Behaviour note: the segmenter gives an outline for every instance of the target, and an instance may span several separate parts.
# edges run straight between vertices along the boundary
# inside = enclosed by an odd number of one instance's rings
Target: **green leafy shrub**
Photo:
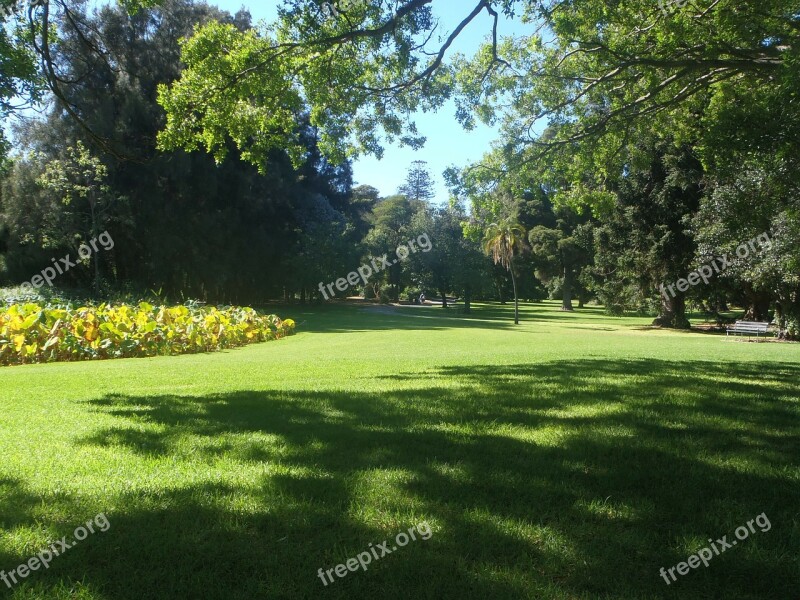
[[[401,294],[401,298],[405,299],[412,304],[416,303],[423,291],[422,289],[416,286],[410,286],[405,288]]]
[[[215,351],[277,339],[294,334],[295,324],[291,319],[282,320],[275,315],[261,316],[254,309],[241,307],[211,308],[196,306],[156,306],[143,302],[137,305],[124,304],[74,307],[36,304],[14,304],[6,308],[0,307],[0,365],[13,365],[34,363],[185,354]]]

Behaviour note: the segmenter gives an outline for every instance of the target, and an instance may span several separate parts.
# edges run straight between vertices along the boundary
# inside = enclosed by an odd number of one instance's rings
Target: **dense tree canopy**
[[[244,29],[250,26],[246,13],[232,16],[211,7],[182,0],[168,0],[160,9],[132,14],[108,6],[92,16],[71,8],[86,30],[62,29],[59,41],[59,70],[71,83],[61,85],[61,93],[81,118],[80,124],[55,105],[43,121],[33,121],[19,132],[20,151],[3,187],[0,215],[5,246],[3,277],[13,281],[26,280],[53,256],[75,248],[73,234],[88,231],[89,194],[64,204],[65,185],[79,185],[61,180],[67,172],[56,165],[69,163],[72,151],[85,139],[101,158],[106,181],[90,188],[93,195],[108,186],[106,196],[125,200],[102,206],[102,229],[108,228],[117,243],[114,251],[97,256],[107,285],[218,300],[255,300],[301,289],[311,284],[297,274],[323,271],[335,277],[356,250],[355,228],[363,228],[364,210],[350,204],[350,165],[333,166],[318,152],[316,131],[300,118],[296,137],[304,149],[303,162],[295,169],[286,153],[275,150],[268,159],[270,178],[264,178],[235,151],[218,166],[204,153],[157,152],[155,138],[164,123],[164,114],[156,102],[157,85],[175,80],[180,75],[179,39],[190,34],[196,24],[216,19]],[[65,275],[62,284],[87,286],[92,275],[76,270]],[[87,164],[100,159],[84,157]],[[99,137],[106,144],[91,144]]]
[[[414,235],[429,234],[435,248],[376,274],[362,292],[388,301],[416,297],[419,292],[500,298],[558,296],[569,310],[572,297],[600,299],[612,312],[651,312],[659,325],[685,327],[690,304],[717,316],[732,303],[756,320],[775,316],[785,333],[800,330],[799,121],[797,97],[800,0],[741,5],[727,0],[705,2],[476,0],[459,5],[460,17],[444,27],[434,0],[326,3],[315,0],[284,0],[275,23],[254,25],[245,10],[234,15],[186,0],[132,0],[93,11],[85,1],[61,0],[24,5],[2,0],[7,8],[0,34],[0,111],[7,116],[45,96],[51,101],[42,118],[19,127],[11,162],[4,161],[0,231],[4,278],[15,282],[88,231],[64,201],[65,186],[52,165],[69,165],[76,157],[104,172],[102,221],[123,243],[97,260],[94,277],[113,287],[152,288],[206,298],[317,297],[317,280],[334,280],[364,261],[393,251]],[[441,209],[422,156],[413,166],[399,196],[385,197],[371,185],[353,186],[349,159],[367,152],[380,156],[387,141],[423,149],[425,138],[412,119],[418,110],[437,110],[452,99],[457,103],[456,117],[468,128],[480,120],[500,127],[500,142],[481,160],[446,173],[456,199]],[[664,287],[759,235],[769,235],[770,246],[672,298],[659,292]],[[518,252],[495,268],[480,253],[480,242],[517,221],[525,231]],[[485,44],[464,56],[452,53],[455,40],[480,23],[488,24]],[[503,20],[517,23],[514,39],[497,35]],[[76,273],[70,283],[84,286],[89,280]]]

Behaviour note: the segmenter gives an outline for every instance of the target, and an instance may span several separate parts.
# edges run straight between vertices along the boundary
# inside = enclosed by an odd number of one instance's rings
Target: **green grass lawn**
[[[596,307],[565,315],[550,303],[522,307],[523,325],[510,325],[512,307],[480,306],[469,319],[437,308],[371,309],[349,307],[280,309],[280,315],[297,319],[297,337],[218,354],[5,368],[0,370],[0,570],[9,571],[102,512],[109,518],[110,530],[95,533],[10,590],[0,581],[0,596],[17,598],[168,599],[179,598],[566,598],[797,599],[800,592],[800,344],[730,342],[717,335],[650,330],[644,318],[609,319]],[[667,586],[659,573],[724,535],[734,540],[734,530],[764,512],[772,525]],[[420,539],[325,587],[317,574],[369,549],[426,520],[434,534],[426,541]]]

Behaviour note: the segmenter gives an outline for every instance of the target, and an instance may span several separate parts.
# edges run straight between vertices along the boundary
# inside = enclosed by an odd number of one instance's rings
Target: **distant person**
[[[421,293],[418,300],[419,304],[424,304],[426,300],[424,293]]]

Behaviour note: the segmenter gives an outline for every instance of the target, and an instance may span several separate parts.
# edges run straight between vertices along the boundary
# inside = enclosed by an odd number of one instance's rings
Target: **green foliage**
[[[60,34],[81,36],[89,47],[97,49],[92,38],[94,32],[88,31],[83,15],[86,3],[82,0],[63,0],[56,2],[41,1],[1,0],[0,5],[0,95],[0,116],[19,113],[43,101],[45,91],[54,92],[59,88],[57,96],[61,94],[60,86],[72,78],[57,75],[58,67],[63,66],[62,45],[63,39]],[[169,0],[117,0],[121,10],[132,15],[144,9],[155,7]],[[42,25],[45,4],[47,8],[47,27]],[[66,98],[62,95],[58,100],[64,102]]]
[[[540,218],[550,223],[537,225],[528,233],[533,263],[536,268],[536,276],[554,291],[561,290],[564,310],[573,310],[572,299],[580,284],[584,269],[592,263],[594,253],[593,226],[586,208],[580,214],[569,207],[562,207],[554,210],[547,202]]]
[[[138,305],[107,305],[74,307],[33,304],[13,304],[0,312],[0,365],[14,365],[36,363],[184,354],[217,351],[244,345],[278,339],[294,333],[295,325],[291,319],[283,320],[274,315],[262,316],[249,307],[207,308],[187,306],[156,306],[143,302]]]
[[[214,156],[219,164],[229,153],[228,138],[232,139],[240,150],[243,158],[258,166],[261,173],[265,172],[268,156],[274,149],[286,150],[296,167],[302,163],[304,149],[298,138],[297,125],[304,105],[298,89],[293,85],[288,65],[277,60],[265,60],[263,49],[275,43],[269,36],[262,40],[255,29],[241,32],[232,24],[213,22],[197,29],[193,37],[181,42],[181,57],[187,68],[183,73],[179,84],[170,87],[164,84],[159,87],[158,99],[167,113],[166,129],[159,135],[160,148],[170,150],[181,148],[190,151],[202,148]],[[236,80],[255,67],[261,70],[260,86],[247,85],[245,90],[236,85]],[[229,91],[209,96],[208,89]]]
[[[0,116],[4,117],[18,110],[20,104],[26,106],[41,99],[44,82],[38,71],[35,50],[30,28],[21,21],[21,2],[7,0],[3,0],[0,7],[4,9],[0,15]]]
[[[118,0],[118,3],[130,14],[135,14],[142,10],[156,7],[164,3],[165,0]]]
[[[114,5],[103,5],[95,14],[85,5],[71,7],[73,16],[86,25],[83,35],[91,37],[94,47],[64,23],[58,45],[60,69],[69,74],[61,88],[73,105],[79,108],[88,126],[111,146],[106,153],[55,103],[41,119],[27,124],[18,137],[20,151],[2,187],[0,206],[0,285],[28,280],[56,257],[76,252],[75,236],[90,231],[88,200],[75,195],[68,205],[62,203],[63,194],[37,184],[51,163],[70,167],[81,143],[108,173],[99,185],[109,186],[105,214],[98,215],[117,243],[113,253],[97,253],[103,284],[112,291],[128,288],[138,291],[161,288],[173,300],[190,297],[223,304],[258,304],[269,298],[299,294],[303,286],[316,288],[319,281],[330,281],[350,271],[361,260],[358,243],[365,233],[368,204],[350,200],[351,165],[333,166],[320,155],[316,133],[303,115],[298,115],[295,137],[303,149],[303,164],[296,169],[284,149],[274,150],[264,163],[270,177],[262,176],[233,149],[218,166],[205,152],[157,152],[156,135],[164,123],[164,113],[156,101],[156,88],[177,79],[181,71],[179,40],[190,36],[195,27],[215,21],[244,30],[251,26],[246,12],[234,16],[208,5],[181,0],[166,0],[158,9],[142,9],[132,16]],[[88,269],[72,269],[58,283],[66,288],[89,288],[94,274]],[[108,54],[97,54],[96,47],[106,48]]]
[[[396,195],[382,199],[375,204],[372,213],[367,217],[372,227],[363,240],[363,244],[367,257],[380,257],[386,254],[392,257],[399,246],[406,243],[412,235],[411,223],[415,215],[425,210],[425,204],[420,201],[412,200],[403,195]],[[400,291],[408,279],[408,273],[404,269],[404,264],[399,262],[373,277],[371,284],[380,286],[384,283],[392,287],[388,294],[394,302],[400,300]]]
[[[364,286],[363,295],[364,300],[375,300],[377,299],[375,290],[375,286],[370,283]]]
[[[110,193],[110,189],[107,183],[108,169],[100,160],[93,156],[82,142],[78,141],[75,147],[66,148],[66,160],[55,160],[48,163],[43,174],[38,181],[41,185],[57,193],[64,204],[68,206],[78,201],[83,201],[90,206],[97,205],[97,197],[102,197]]]
[[[420,296],[424,291],[421,287],[415,286],[408,286],[402,291],[401,295],[402,299],[408,302],[413,304],[418,301]]]
[[[638,141],[631,153],[637,160],[631,162],[630,171],[616,183],[616,201],[612,209],[605,214],[595,232],[594,290],[606,305],[620,310],[644,312],[652,309],[655,300],[662,298],[658,323],[667,326],[689,327],[685,312],[686,293],[677,293],[674,298],[661,296],[661,286],[672,284],[689,273],[696,253],[696,241],[691,228],[691,220],[698,210],[702,193],[703,168],[695,152],[690,146],[679,147],[652,137]]]
[[[349,272],[360,257],[359,241],[352,225],[346,216],[332,207],[328,198],[320,194],[298,197],[294,211],[294,219],[297,224],[296,235],[297,243],[289,252],[285,260],[287,267],[283,283],[292,289],[316,291],[319,283],[330,281],[336,275]]]
[[[319,132],[319,145],[326,157],[337,163],[364,151],[381,156],[383,136],[418,149],[424,140],[407,117],[419,108],[429,110],[441,106],[446,99],[447,75],[436,68],[442,62],[421,54],[436,23],[429,3],[416,0],[398,9],[394,3],[354,2],[343,18],[331,18],[320,1],[292,0],[279,9],[280,19],[278,24],[242,31],[225,24],[211,24],[198,28],[193,37],[182,46],[182,60],[187,66],[179,82],[160,88],[159,101],[167,112],[167,126],[158,140],[162,148],[205,148],[219,159],[225,155],[228,140],[233,142],[246,159],[263,168],[263,160],[271,150],[288,150],[295,161],[301,157],[293,126],[304,102],[310,107],[310,122]],[[431,77],[414,78],[417,71],[426,72],[429,64]],[[380,91],[391,87],[389,94]]]
[[[111,213],[120,198],[116,197],[107,182],[108,170],[105,164],[91,153],[82,142],[78,141],[75,147],[67,147],[65,158],[53,160],[47,163],[43,173],[38,180],[39,185],[56,195],[65,208],[65,212],[77,216],[75,220],[80,230],[66,232],[66,237],[63,241],[73,247],[77,247],[100,234],[106,227],[110,219]],[[92,259],[94,266],[94,290],[99,293],[100,285],[100,258],[96,252]]]
[[[408,262],[412,280],[433,299],[435,294],[437,300],[443,295],[454,293],[465,301],[465,309],[469,310],[469,302],[486,284],[489,272],[487,259],[483,256],[479,243],[464,236],[463,224],[468,218],[462,206],[454,202],[443,208],[422,210],[416,213],[411,222],[412,237],[426,235],[430,239],[431,247],[428,252],[419,252],[411,255]]]
[[[513,284],[516,296],[534,297],[539,291],[532,272],[553,291],[563,290],[565,308],[573,291],[589,287],[610,306],[646,312],[659,300],[658,285],[676,281],[712,253],[723,252],[766,230],[776,233],[776,247],[757,260],[738,263],[707,287],[660,306],[661,322],[685,324],[685,301],[742,303],[756,317],[774,311],[785,331],[800,317],[799,195],[800,115],[797,99],[800,0],[768,0],[757,7],[722,1],[703,5],[666,1],[539,3],[516,0],[466,3],[455,36],[480,16],[514,19],[537,26],[516,39],[492,39],[469,57],[449,56],[453,40],[442,32],[431,1],[340,3],[333,12],[318,0],[283,1],[276,24],[253,26],[245,13],[234,15],[185,0],[124,0],[92,14],[86,2],[50,2],[54,58],[50,62],[60,76],[48,82],[60,98],[45,120],[22,129],[21,144],[32,153],[16,155],[3,189],[0,210],[0,268],[6,281],[24,280],[86,231],[103,230],[106,216],[122,235],[115,253],[94,257],[96,289],[101,265],[109,280],[231,303],[253,302],[282,292],[307,298],[319,281],[331,281],[352,269],[366,253],[380,257],[418,233],[430,233],[435,249],[374,276],[374,291],[396,300],[407,285],[468,293],[494,283],[501,298]],[[379,155],[385,138],[416,147],[424,140],[408,116],[455,98],[462,123],[503,123],[502,140],[481,163],[447,179],[473,203],[469,215],[427,210],[431,179],[424,164],[414,163],[402,198],[381,199],[374,188],[353,189],[348,159],[366,151]],[[7,21],[0,44],[4,91],[33,99],[40,74],[32,38],[49,32],[25,26],[19,13]],[[513,217],[529,234],[533,253],[489,252],[498,264],[491,276],[475,251],[489,225]],[[102,198],[130,197],[130,202],[85,224],[80,214],[103,204]],[[102,141],[103,155],[90,156],[80,140]],[[70,107],[83,117],[81,127],[62,115]],[[68,284],[85,285],[77,271]]]
[[[207,148],[217,156],[223,155],[229,138],[255,162],[270,148],[293,146],[292,129],[284,121],[296,112],[301,96],[311,107],[311,123],[321,131],[321,147],[334,161],[361,152],[381,153],[381,133],[415,146],[423,140],[407,116],[416,110],[436,108],[458,91],[458,117],[469,128],[479,119],[491,123],[503,116],[509,142],[504,151],[527,162],[539,151],[536,121],[553,126],[547,142],[559,150],[562,167],[571,171],[570,183],[584,183],[579,195],[607,201],[607,196],[596,196],[603,182],[620,171],[619,148],[637,134],[654,127],[686,142],[724,116],[711,110],[703,123],[703,109],[718,98],[768,86],[788,93],[796,79],[798,1],[768,0],[764,7],[741,6],[725,1],[707,6],[688,4],[665,13],[651,0],[609,4],[598,1],[554,4],[506,0],[502,2],[462,4],[462,21],[441,39],[434,35],[439,24],[429,1],[352,3],[341,16],[333,19],[320,1],[293,0],[280,10],[280,23],[255,31],[238,31],[231,26],[209,25],[199,29],[184,47],[183,59],[189,67],[179,83],[161,91],[161,100],[168,113],[168,125],[160,141],[166,147]],[[447,51],[460,32],[483,12],[536,25],[534,33],[514,39],[493,39],[471,57],[449,57]]]

